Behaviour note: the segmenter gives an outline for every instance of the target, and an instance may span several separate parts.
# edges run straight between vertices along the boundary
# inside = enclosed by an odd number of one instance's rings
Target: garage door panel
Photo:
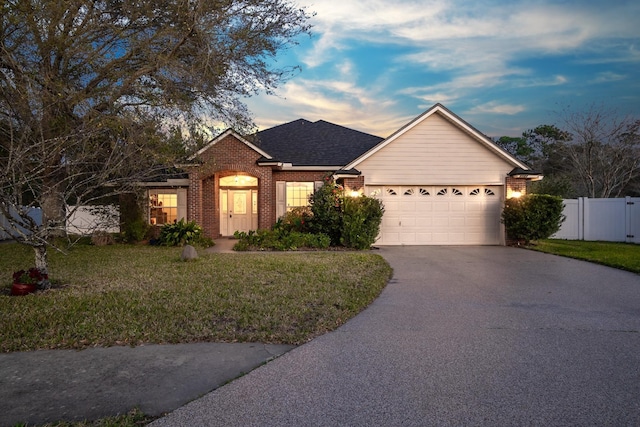
[[[466,206],[465,202],[451,202],[449,205],[450,212],[465,212],[466,210]]]
[[[449,221],[448,226],[454,228],[459,228],[464,229],[466,224],[466,218],[464,217],[450,217]]]
[[[416,233],[416,243],[419,244],[429,244],[433,242],[433,238],[432,233]]]
[[[475,202],[471,201],[466,203],[466,211],[469,212],[483,213],[487,211],[487,204],[482,202]]]
[[[419,201],[415,203],[416,213],[419,214],[428,214],[432,212],[433,210],[433,203],[429,201]]]
[[[449,187],[427,186],[378,186],[367,188],[368,193],[381,199],[385,207],[378,244],[387,245],[435,244],[439,245],[454,244],[499,244],[501,231],[500,216],[502,209],[502,186],[455,186]]]
[[[416,234],[414,233],[408,232],[406,233],[400,233],[400,238],[404,245],[405,244],[415,244],[416,242]]]
[[[402,212],[407,212],[412,214],[413,215],[416,211],[416,204],[411,202],[400,202],[399,207],[399,211]]]
[[[415,217],[403,216],[401,219],[400,223],[403,228],[406,228],[415,227],[416,223],[416,219]]]
[[[432,221],[432,225],[437,228],[448,227],[449,225],[449,218],[447,217],[434,217]]]
[[[381,235],[380,241],[377,243],[385,242],[383,243],[391,245],[396,244],[403,244],[400,239],[399,234],[400,233],[386,232],[382,232]]]
[[[449,202],[445,201],[437,201],[439,202],[434,202],[433,209],[434,212],[449,212],[450,210]]]
[[[386,211],[383,215],[382,221],[381,225],[385,227],[385,228],[390,227],[399,226],[400,222],[400,217],[395,215],[389,216],[388,215]]]
[[[465,221],[465,227],[468,229],[481,229],[486,227],[490,225],[485,217],[467,217]]]
[[[383,199],[383,203],[385,208],[385,214],[388,210],[388,212],[398,212],[399,210],[399,204],[397,201],[393,200]]]

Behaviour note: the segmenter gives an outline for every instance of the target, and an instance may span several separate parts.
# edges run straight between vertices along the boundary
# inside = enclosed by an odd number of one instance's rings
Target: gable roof
[[[381,142],[383,138],[341,126],[322,120],[313,122],[303,119],[293,121],[258,132],[255,136],[257,146],[272,156],[266,158],[298,166],[328,166],[340,168],[352,161]]]
[[[498,146],[490,139],[458,116],[439,103],[438,103],[411,121],[375,146],[355,159],[344,167],[345,171],[355,168],[362,162],[425,120],[433,114],[440,114],[451,123],[469,135],[478,142],[486,147],[495,154],[510,163],[515,167],[530,171],[529,167]]]
[[[251,149],[255,151],[266,159],[272,159],[272,157],[266,152],[252,143],[235,131],[231,129],[228,129],[216,137],[211,141],[204,147],[194,154],[188,158],[189,162],[193,160],[213,146],[221,141],[228,136],[231,135],[246,145]]]

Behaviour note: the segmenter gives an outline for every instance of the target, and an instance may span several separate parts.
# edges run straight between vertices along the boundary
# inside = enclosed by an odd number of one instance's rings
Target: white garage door
[[[500,244],[501,229],[500,218],[503,203],[502,186],[367,186],[367,194],[381,199],[384,203],[385,211],[382,222],[380,236],[376,244],[383,245],[493,245]]]

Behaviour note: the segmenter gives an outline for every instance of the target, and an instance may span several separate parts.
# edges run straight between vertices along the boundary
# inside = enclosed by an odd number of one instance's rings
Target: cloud
[[[474,90],[485,89],[498,86],[504,87],[507,86],[507,79],[513,76],[521,76],[529,73],[525,70],[517,69],[502,69],[488,72],[473,74],[463,74],[449,79],[437,84],[418,87],[409,87],[399,90],[398,94],[411,96],[431,104],[439,102],[442,103],[453,103],[462,98],[468,98],[470,92]]]
[[[593,0],[543,0],[532,2],[525,0],[372,0],[355,2],[343,0],[297,0],[317,15],[312,20],[314,37],[299,50],[297,59],[306,65],[303,72],[282,87],[277,97],[262,95],[248,101],[261,129],[302,117],[312,120],[323,119],[383,136],[397,129],[417,114],[416,107],[426,109],[438,102],[459,107],[474,115],[509,117],[531,110],[531,105],[544,105],[563,88],[567,96],[575,96],[570,90],[577,83],[602,84],[635,76],[633,71],[626,72],[612,65],[639,62],[637,19],[640,14],[640,2],[600,2]],[[520,96],[529,88],[548,88],[546,100],[534,100],[530,89],[528,99],[509,99],[510,94]],[[611,70],[584,78],[581,64],[609,64]],[[376,55],[371,49],[384,53],[384,57],[362,59],[358,55]]]
[[[501,104],[495,101],[493,101],[480,105],[478,105],[468,110],[467,114],[489,113],[496,114],[516,115],[524,111],[526,111],[526,107],[523,105]]]
[[[589,82],[595,84],[607,83],[617,81],[624,80],[628,77],[625,75],[613,72],[602,72],[597,74],[596,78],[593,79]]]
[[[342,0],[325,0],[316,3],[306,2],[317,14],[313,21],[321,36],[314,53],[308,56],[316,63],[328,57],[327,51],[349,49],[353,40],[377,44],[400,44],[413,47],[416,51],[399,59],[419,64],[427,64],[434,69],[448,70],[474,66],[485,70],[506,65],[515,59],[535,54],[557,54],[580,50],[607,49],[607,43],[595,47],[591,41],[606,39],[637,39],[637,23],[633,11],[640,13],[640,5],[625,5],[618,7],[617,3],[583,2],[565,2],[560,5],[549,2],[514,2],[490,1],[476,2],[435,0],[427,3],[416,1],[385,1],[349,2]]]
[[[308,80],[300,79],[294,82],[287,83],[280,92],[279,97],[264,98],[264,96],[247,101],[257,118],[257,123],[260,129],[265,129],[298,118],[304,118],[311,121],[324,120],[355,129],[381,136],[387,136],[409,120],[409,118],[392,113],[395,101],[389,100],[385,101],[382,96],[377,96],[347,80]],[[277,116],[272,115],[272,111],[277,111]]]

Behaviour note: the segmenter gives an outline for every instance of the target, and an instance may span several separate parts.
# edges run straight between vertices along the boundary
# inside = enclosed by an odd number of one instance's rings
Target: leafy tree
[[[585,196],[595,198],[619,197],[623,195],[634,195],[640,193],[640,120],[629,117],[618,119],[615,112],[601,107],[592,106],[583,111],[573,112],[566,110],[559,116],[563,128],[553,125],[542,125],[523,133],[522,138],[502,137],[496,140],[497,144],[533,168],[542,172],[546,176],[542,182],[532,183],[530,190],[534,192],[553,194],[565,197]]]
[[[504,149],[526,164],[533,168],[546,174],[561,170],[562,168],[562,160],[561,153],[563,145],[567,142],[571,140],[571,135],[555,126],[556,125],[540,125],[533,129],[526,130],[521,137],[512,137],[504,136],[497,139],[495,143]]]
[[[36,266],[47,271],[46,245],[52,235],[63,230],[68,214],[64,206],[91,203],[103,197],[130,191],[133,183],[149,176],[184,152],[184,142],[189,130],[197,132],[214,120],[243,131],[253,127],[249,114],[241,99],[262,90],[270,91],[295,72],[295,68],[275,69],[273,60],[279,52],[295,42],[296,37],[309,31],[307,12],[287,0],[176,0],[172,1],[144,0],[133,2],[121,0],[7,0],[0,3],[0,212],[11,221],[8,232],[36,249]],[[43,225],[39,228],[27,214],[27,207],[43,208]]]

